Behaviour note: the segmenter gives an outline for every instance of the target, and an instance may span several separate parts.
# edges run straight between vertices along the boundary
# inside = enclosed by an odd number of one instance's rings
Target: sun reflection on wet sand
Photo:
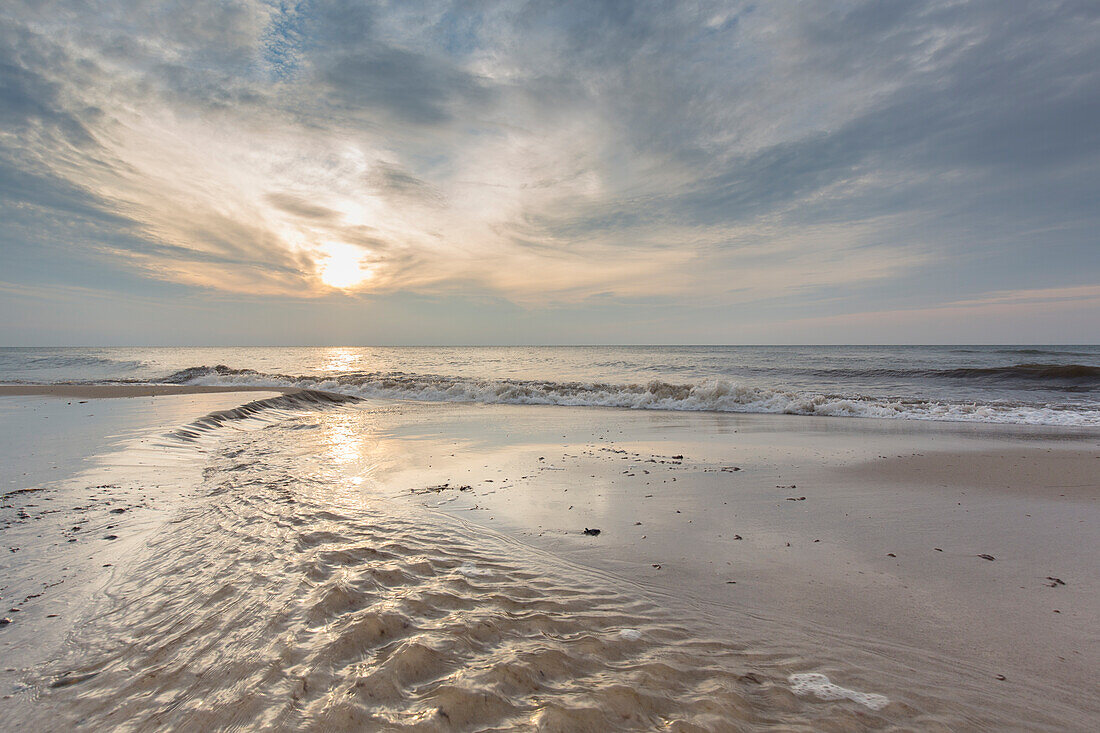
[[[330,468],[323,471],[327,480],[326,493],[334,500],[360,506],[368,494],[377,493],[376,477],[385,474],[396,462],[397,456],[393,455],[393,442],[382,440],[369,410],[354,409],[333,411],[318,415],[320,432],[319,439],[314,445],[324,446],[319,455]]]

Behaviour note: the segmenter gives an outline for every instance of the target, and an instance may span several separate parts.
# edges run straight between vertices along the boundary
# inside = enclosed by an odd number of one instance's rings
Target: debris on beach
[[[67,672],[54,679],[48,686],[54,689],[67,687],[76,684],[89,680],[97,675],[99,671],[80,674],[72,672]]]
[[[601,530],[597,528],[585,528],[583,532],[584,535],[593,536],[597,536],[601,534]]]
[[[1045,580],[1050,581],[1047,585],[1050,587],[1055,587],[1067,585],[1064,581],[1059,578],[1047,576]]]
[[[470,491],[472,490],[472,486],[468,485],[456,486],[452,486],[448,483],[438,485],[425,487],[420,489],[412,488],[410,489],[410,493],[418,494],[439,493],[448,490],[457,490],[461,492]]]
[[[803,496],[799,497],[787,497],[786,501],[802,501],[806,500],[806,496]]]
[[[995,557],[991,555],[982,553],[983,554],[978,554],[977,557],[990,561],[994,561]]]

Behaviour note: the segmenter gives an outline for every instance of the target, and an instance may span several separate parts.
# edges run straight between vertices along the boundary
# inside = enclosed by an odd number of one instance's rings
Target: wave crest
[[[478,403],[616,407],[621,408],[678,411],[703,411],[934,420],[1076,426],[1100,425],[1100,408],[1076,406],[1072,409],[1008,403],[951,403],[932,400],[875,398],[861,395],[818,394],[760,387],[726,379],[709,379],[694,383],[673,383],[656,380],[645,383],[618,384],[599,382],[487,379],[395,372],[355,372],[332,376],[302,376],[271,374],[219,365],[191,367],[168,376],[164,381],[175,384],[224,385],[312,389],[355,397]]]
[[[1100,388],[1100,367],[1096,366],[1076,364],[1023,363],[1004,367],[964,368],[938,371],[939,375],[956,378],[980,378],[1042,380],[1057,382],[1089,383]]]

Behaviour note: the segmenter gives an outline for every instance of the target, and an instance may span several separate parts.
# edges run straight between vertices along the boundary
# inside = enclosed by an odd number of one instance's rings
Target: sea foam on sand
[[[812,695],[823,700],[840,700],[847,699],[858,703],[873,710],[880,710],[890,702],[888,698],[879,694],[855,691],[832,683],[826,675],[818,673],[801,673],[792,675],[788,678],[793,692],[799,695]]]

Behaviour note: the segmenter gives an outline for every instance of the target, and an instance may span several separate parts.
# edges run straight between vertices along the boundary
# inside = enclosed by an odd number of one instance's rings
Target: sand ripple
[[[736,628],[711,629],[643,589],[582,569],[556,566],[550,558],[447,518],[364,500],[317,459],[303,458],[302,451],[272,449],[273,429],[232,435],[211,460],[202,489],[205,498],[158,534],[129,573],[111,588],[100,612],[79,630],[68,654],[43,675],[39,726],[131,730],[299,729],[332,730],[751,730],[775,724],[790,730],[855,730],[899,725],[933,729],[939,722],[898,701],[873,711],[847,700],[828,702],[797,697],[787,681],[797,660],[750,646]]]

